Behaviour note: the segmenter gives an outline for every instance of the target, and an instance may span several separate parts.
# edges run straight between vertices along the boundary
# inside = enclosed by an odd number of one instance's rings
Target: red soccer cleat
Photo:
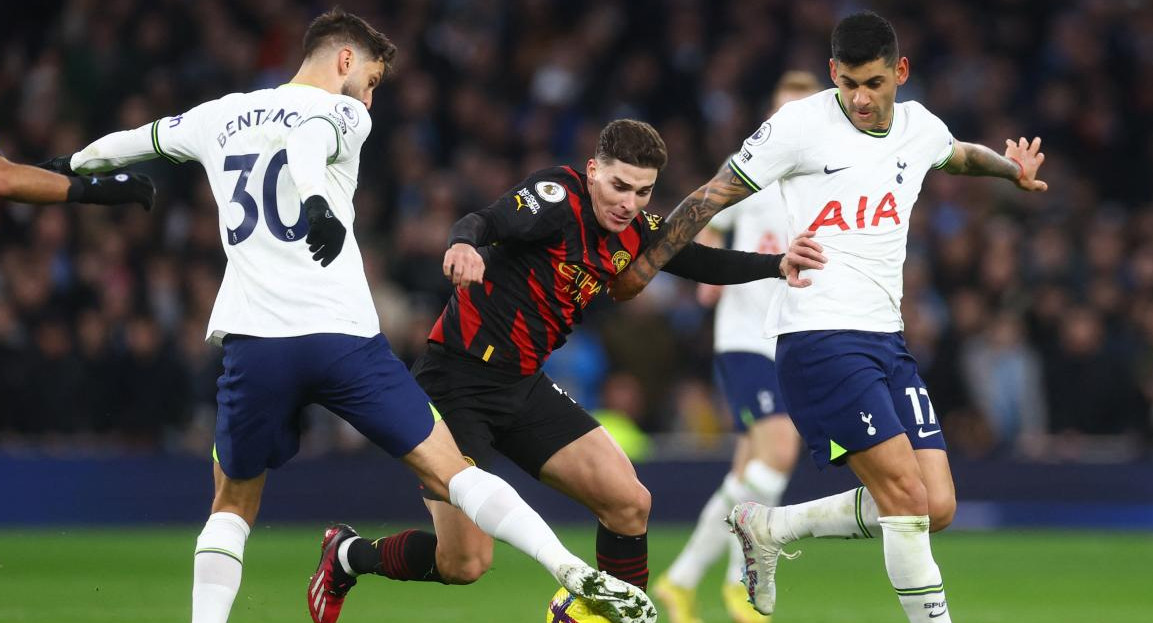
[[[358,536],[357,532],[346,524],[335,524],[327,529],[321,543],[322,552],[317,569],[309,580],[307,598],[309,611],[314,623],[336,623],[348,591],[356,584],[356,579],[344,571],[337,557],[340,544],[350,538]]]

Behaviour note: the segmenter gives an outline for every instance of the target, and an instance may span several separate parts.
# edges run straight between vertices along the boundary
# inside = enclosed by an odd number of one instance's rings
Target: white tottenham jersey
[[[833,88],[787,104],[762,125],[730,159],[730,166],[752,189],[779,193],[787,210],[789,239],[805,229],[814,231],[828,261],[823,270],[804,271],[813,284],[804,289],[788,288],[780,303],[766,315],[764,330],[767,335],[814,330],[857,330],[875,332],[898,332],[903,326],[900,312],[902,272],[911,212],[928,170],[944,166],[953,151],[953,138],[944,123],[915,101],[897,103],[889,132],[864,132],[853,127]],[[778,181],[777,190],[768,187]]]
[[[775,359],[776,338],[765,338],[762,332],[762,323],[774,299],[784,296],[787,285],[783,280],[765,279],[758,281],[724,286],[716,308],[714,330],[714,349],[716,353],[733,352],[753,352]],[[785,253],[788,243],[786,213],[775,184],[719,213],[710,221],[709,227],[719,231],[732,233],[731,249],[768,254]]]
[[[159,119],[152,127],[153,148],[160,154],[177,162],[195,160],[204,167],[219,209],[219,230],[228,262],[208,326],[208,337],[218,339],[230,333],[267,337],[288,337],[319,333],[337,333],[368,337],[379,334],[379,320],[372,302],[358,245],[352,233],[354,217],[353,195],[356,188],[361,146],[371,130],[371,118],[361,101],[306,85],[288,84],[276,88],[226,96],[200,105],[181,115]],[[342,252],[327,268],[312,259],[305,240],[308,228],[300,197],[287,168],[286,140],[295,127],[317,117],[332,125],[337,137],[337,153],[327,161],[325,190],[332,212],[348,230]]]

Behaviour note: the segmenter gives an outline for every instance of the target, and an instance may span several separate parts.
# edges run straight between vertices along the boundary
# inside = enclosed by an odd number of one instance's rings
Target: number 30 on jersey
[[[273,155],[266,168],[262,186],[262,199],[264,218],[267,227],[274,237],[285,242],[292,242],[304,239],[308,232],[308,222],[303,217],[303,205],[294,223],[288,226],[282,222],[277,204],[277,185],[281,171],[287,163],[287,149],[282,149]],[[261,154],[230,155],[224,159],[224,171],[240,171],[230,202],[242,206],[244,213],[243,221],[236,229],[228,228],[227,240],[229,245],[236,245],[247,239],[256,228],[261,210],[256,199],[247,190],[249,178],[259,159]]]

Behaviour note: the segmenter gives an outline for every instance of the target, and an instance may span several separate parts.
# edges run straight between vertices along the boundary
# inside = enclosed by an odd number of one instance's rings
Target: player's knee
[[[619,534],[639,534],[647,531],[647,524],[651,509],[651,493],[638,481],[628,492],[618,498],[599,513],[601,522],[609,529]]]
[[[930,532],[938,532],[948,527],[954,520],[957,505],[955,496],[951,495],[943,495],[931,496],[929,502]]]
[[[438,560],[438,573],[447,584],[462,585],[474,583],[484,575],[491,566],[492,560],[492,552],[452,556],[445,560]]]
[[[914,475],[894,477],[884,488],[883,499],[877,499],[879,509],[883,515],[929,515],[929,503],[927,489],[922,481]]]

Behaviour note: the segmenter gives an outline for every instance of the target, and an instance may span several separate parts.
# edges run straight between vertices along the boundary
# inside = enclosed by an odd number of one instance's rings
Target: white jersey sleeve
[[[936,154],[932,165],[932,169],[940,169],[944,167],[955,151],[955,140],[947,125],[939,118],[934,115],[918,102],[910,101],[905,104],[916,114],[925,118],[926,134],[929,138],[931,145],[939,146],[939,150]]]
[[[807,118],[803,113],[804,108],[793,101],[782,107],[745,140],[740,150],[729,159],[729,166],[754,191],[759,191],[781,178],[793,173],[804,149]]]
[[[224,98],[203,103],[184,113],[159,119],[152,123],[150,132],[152,145],[155,153],[175,163],[181,163],[189,161],[199,161],[212,143],[212,134],[210,126],[215,118],[214,113]]]
[[[322,120],[331,126],[337,139],[336,152],[329,155],[329,164],[348,162],[359,157],[360,150],[371,130],[371,117],[362,103],[350,97],[333,95],[331,99],[313,108],[302,121],[300,125],[316,120]]]

